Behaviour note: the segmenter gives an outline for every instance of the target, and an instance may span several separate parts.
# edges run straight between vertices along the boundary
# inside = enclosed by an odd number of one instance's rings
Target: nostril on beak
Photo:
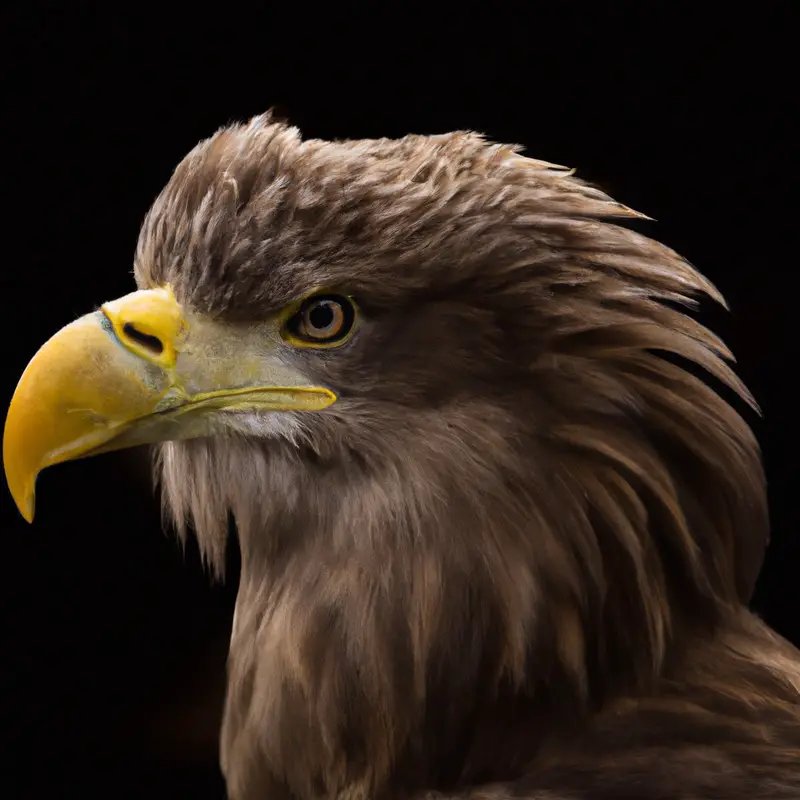
[[[117,340],[119,344],[138,356],[163,369],[170,369],[176,365],[177,350],[181,343],[187,326],[180,307],[168,288],[140,290],[102,305],[99,310],[106,322],[99,321]]]
[[[158,337],[142,332],[133,323],[125,323],[123,326],[123,332],[132,342],[156,355],[161,355],[164,350],[164,346],[162,342]]]

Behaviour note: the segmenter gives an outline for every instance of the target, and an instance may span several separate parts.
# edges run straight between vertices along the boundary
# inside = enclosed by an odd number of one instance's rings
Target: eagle
[[[297,128],[268,114],[221,129],[186,155],[144,218],[133,263],[137,289],[68,324],[41,347],[20,378],[5,422],[3,456],[8,485],[22,516],[32,522],[36,474],[57,463],[137,445],[152,444],[166,517],[182,537],[192,530],[211,571],[222,574],[230,517],[241,549],[241,575],[230,641],[226,701],[220,736],[221,763],[230,800],[393,800],[430,798],[560,800],[800,799],[800,653],[747,609],[770,531],[759,445],[740,412],[756,403],[734,371],[727,346],[690,312],[704,297],[725,304],[717,289],[677,253],[638,231],[641,216],[567,170],[471,132],[372,140],[304,140]]]

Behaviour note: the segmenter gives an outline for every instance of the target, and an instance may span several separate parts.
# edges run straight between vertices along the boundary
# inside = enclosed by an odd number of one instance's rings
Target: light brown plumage
[[[800,798],[800,655],[745,610],[767,540],[767,507],[757,444],[739,414],[685,366],[692,362],[752,404],[750,396],[725,362],[729,352],[715,336],[678,309],[717,291],[673,251],[609,220],[639,216],[566,172],[470,134],[349,142],[302,141],[296,130],[263,117],[203,141],[181,164],[144,222],[136,257],[136,280],[143,289],[169,282],[182,304],[233,325],[267,317],[322,286],[354,296],[362,313],[358,333],[336,352],[301,350],[289,354],[315,382],[334,388],[341,400],[323,413],[241,417],[236,435],[163,444],[158,457],[166,510],[181,530],[191,524],[212,567],[221,573],[229,510],[236,519],[243,565],[230,652],[228,697],[222,734],[222,761],[232,800],[292,797],[387,798],[408,796],[566,798]]]

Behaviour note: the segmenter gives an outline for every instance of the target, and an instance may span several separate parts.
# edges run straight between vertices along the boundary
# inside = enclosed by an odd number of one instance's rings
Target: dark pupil
[[[328,328],[334,322],[334,313],[329,302],[325,301],[317,304],[310,310],[308,317],[309,322],[313,328],[320,330]]]

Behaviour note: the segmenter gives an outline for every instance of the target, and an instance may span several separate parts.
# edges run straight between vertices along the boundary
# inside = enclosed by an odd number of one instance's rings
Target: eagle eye
[[[300,346],[330,346],[342,343],[348,336],[352,330],[356,314],[355,306],[349,298],[333,294],[321,294],[306,299],[299,308],[286,322],[283,332],[284,338],[291,343]]]

